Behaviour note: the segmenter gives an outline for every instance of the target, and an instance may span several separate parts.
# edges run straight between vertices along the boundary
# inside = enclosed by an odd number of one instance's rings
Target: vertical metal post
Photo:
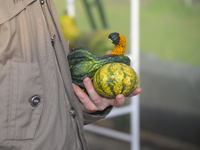
[[[139,0],[131,0],[131,39],[131,52],[130,56],[132,61],[131,67],[132,66],[139,76]],[[131,150],[139,150],[140,148],[140,134],[139,111],[139,96],[135,96],[131,98],[131,134],[132,138],[131,145]]]
[[[66,0],[66,7],[67,13],[69,17],[74,18],[75,16],[75,7],[74,0]]]

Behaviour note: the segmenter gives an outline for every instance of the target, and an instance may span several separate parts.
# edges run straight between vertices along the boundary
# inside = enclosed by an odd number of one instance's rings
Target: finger
[[[85,86],[90,98],[93,103],[97,108],[99,110],[103,110],[110,105],[110,99],[107,99],[102,97],[98,94],[94,88],[92,83],[90,79],[90,77],[89,79],[88,77],[83,80]]]
[[[95,90],[93,86],[92,81],[91,82],[90,78],[86,77],[83,81],[84,84],[87,91],[89,95],[89,96],[93,102],[94,103],[97,105],[101,103],[101,97],[99,95]]]
[[[140,87],[138,87],[131,93],[126,97],[131,97],[139,94],[142,90]]]
[[[81,102],[83,107],[87,109],[88,111],[92,111],[93,109],[93,111],[97,109],[86,93],[82,91],[82,89],[77,85],[73,83],[72,86],[73,84],[73,88],[74,92],[77,96]]]
[[[115,100],[114,101],[114,105],[112,106],[116,107],[120,107],[123,106],[124,102],[125,102],[125,98],[123,94],[118,94],[120,95],[117,95]]]
[[[74,92],[83,104],[84,103],[86,102],[84,101],[88,101],[89,98],[88,97],[86,93],[84,92],[83,91],[79,86],[73,83],[72,82]]]
[[[113,51],[109,50],[108,50],[105,55],[107,55],[111,53]]]

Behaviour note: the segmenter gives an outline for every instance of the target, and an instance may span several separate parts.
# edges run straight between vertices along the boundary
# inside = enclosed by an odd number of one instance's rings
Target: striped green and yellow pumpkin
[[[101,96],[109,98],[114,98],[119,94],[123,94],[126,96],[132,92],[138,85],[139,80],[137,74],[133,68],[125,64],[121,63],[110,63],[103,66],[98,70],[96,72],[93,79],[93,84],[95,89]]]

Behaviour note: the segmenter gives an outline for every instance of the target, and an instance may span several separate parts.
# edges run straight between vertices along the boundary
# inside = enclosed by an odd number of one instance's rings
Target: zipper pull
[[[55,38],[55,33],[51,39],[51,43],[54,48]]]

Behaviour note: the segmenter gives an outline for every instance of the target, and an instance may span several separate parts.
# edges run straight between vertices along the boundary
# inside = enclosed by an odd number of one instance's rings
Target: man
[[[76,85],[72,83],[67,59],[67,55],[69,50],[68,41],[64,39],[60,26],[53,0],[0,0],[0,90],[0,150],[88,150],[84,135],[83,125],[96,121],[105,117],[111,111],[112,106],[119,107],[123,105],[125,99],[123,95],[119,95],[114,99],[109,99],[103,98],[96,93],[89,78],[85,78],[83,81],[89,95],[87,95]],[[137,94],[142,90],[138,88],[129,95],[132,96]]]

